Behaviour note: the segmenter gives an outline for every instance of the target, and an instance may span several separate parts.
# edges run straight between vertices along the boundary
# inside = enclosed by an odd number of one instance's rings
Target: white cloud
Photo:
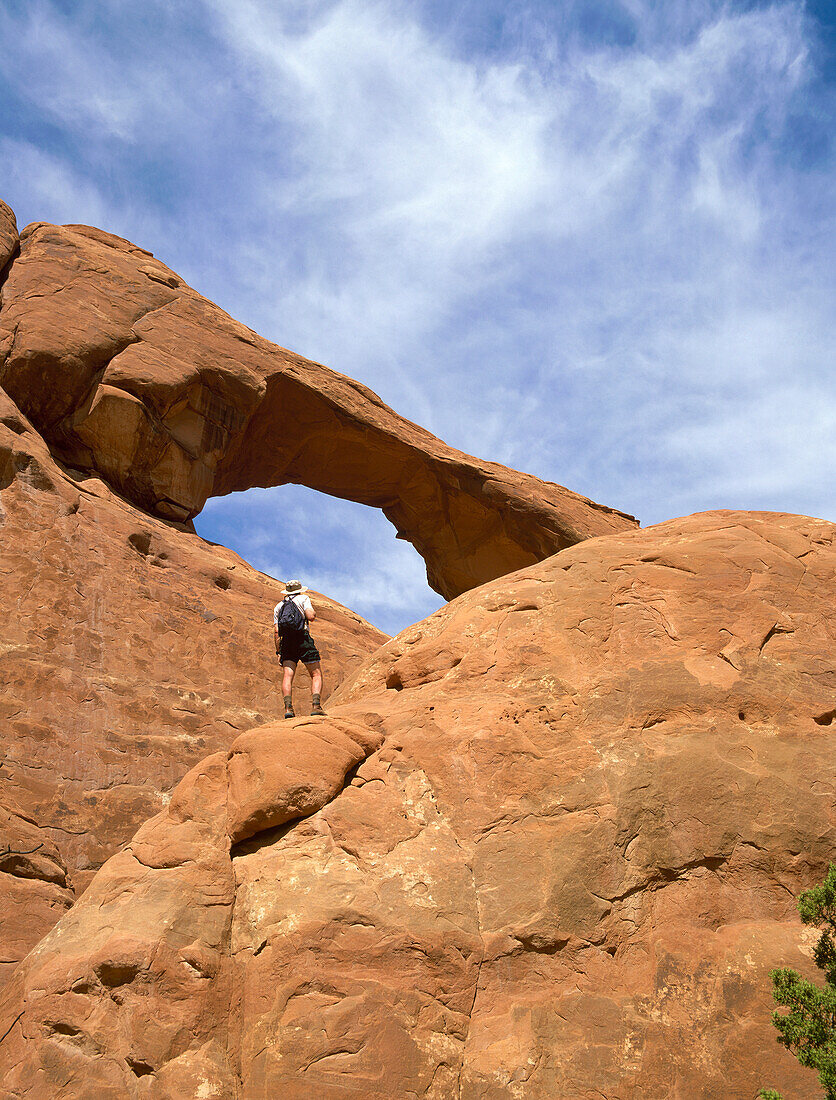
[[[831,393],[819,386],[801,387],[793,384],[791,374],[786,384],[758,395],[745,408],[735,404],[706,423],[697,421],[669,432],[666,442],[672,453],[681,455],[683,460],[697,463],[700,473],[696,487],[701,499],[694,506],[698,508],[735,507],[785,510],[787,495],[793,495],[799,512],[816,511],[811,506],[815,493],[809,491],[820,479],[832,482],[836,479],[836,451],[832,442],[836,436],[836,414]]]
[[[252,74],[250,86],[264,111],[294,123],[288,155],[293,163],[293,179],[264,177],[260,200],[280,219],[290,214],[316,226],[316,235],[276,305],[276,328],[293,327],[293,344],[350,372],[368,364],[364,375],[374,386],[403,362],[402,355],[435,328],[490,273],[494,248],[507,243],[515,223],[544,192],[544,128],[548,120],[524,87],[517,65],[488,66],[483,71],[451,57],[396,6],[350,1],[330,6],[300,32],[270,5],[253,2],[215,5],[229,44]],[[255,269],[257,282],[264,280],[269,261]]]
[[[0,68],[8,80],[20,88],[45,119],[90,142],[98,140],[127,145],[151,142],[172,129],[204,128],[199,123],[205,113],[195,109],[199,102],[184,94],[176,64],[178,58],[189,64],[189,42],[168,43],[168,31],[182,30],[168,5],[151,3],[133,11],[120,0],[80,0],[69,7],[44,0],[29,0],[23,5],[4,5],[0,10],[0,40],[6,45],[0,56]],[[204,91],[204,108],[212,103],[211,89]]]
[[[28,142],[0,136],[0,160],[2,164],[6,194],[19,189],[29,191],[33,206],[43,212],[38,220],[51,221],[73,221],[91,225],[110,215],[110,208],[97,187],[88,179],[74,170],[71,164]]]

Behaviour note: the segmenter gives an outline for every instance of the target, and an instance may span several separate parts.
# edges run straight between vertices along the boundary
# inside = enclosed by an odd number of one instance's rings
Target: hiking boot
[[[283,699],[285,707],[285,711],[284,718],[287,719],[296,717],[292,704],[291,696],[285,696]]]
[[[326,712],[322,708],[319,694],[314,694],[312,697],[312,707],[311,716],[325,716]]]

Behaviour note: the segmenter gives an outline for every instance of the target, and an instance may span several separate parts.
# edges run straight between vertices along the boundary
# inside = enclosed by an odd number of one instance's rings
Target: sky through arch
[[[437,610],[445,601],[427,586],[425,563],[411,544],[395,538],[395,529],[379,510],[355,502],[333,498],[303,486],[288,485],[265,489],[252,489],[225,497],[211,498],[194,522],[200,536],[234,549],[252,566],[281,580],[301,579],[306,586],[329,595],[391,635]]]

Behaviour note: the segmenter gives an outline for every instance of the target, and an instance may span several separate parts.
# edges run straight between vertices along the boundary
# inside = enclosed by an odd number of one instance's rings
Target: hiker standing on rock
[[[310,599],[306,594],[308,590],[299,580],[291,580],[286,583],[282,601],[274,608],[274,632],[276,651],[283,669],[282,690],[286,718],[294,718],[295,714],[292,704],[292,685],[298,661],[303,660],[311,677],[312,691],[312,715],[325,715],[321,705],[322,677],[319,653],[309,630],[309,623],[315,620],[316,614]]]

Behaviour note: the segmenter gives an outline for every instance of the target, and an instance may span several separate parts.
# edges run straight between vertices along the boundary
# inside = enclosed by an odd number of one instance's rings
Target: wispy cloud
[[[826,82],[823,31],[801,0],[522,1],[518,4],[388,0],[319,0],[313,3],[209,0],[181,7],[150,0],[140,8],[82,0],[72,7],[34,0],[0,10],[0,35],[15,47],[0,54],[4,98],[15,105],[0,148],[0,188],[22,218],[89,219],[142,242],[225,308],[269,337],[364,380],[397,408],[465,450],[519,466],[654,521],[703,508],[732,505],[809,511],[834,517],[834,235],[833,86]],[[315,557],[301,544],[274,563],[291,572],[317,571],[344,602],[371,545],[393,546],[363,511],[311,497],[305,507],[318,546],[342,540],[348,567]],[[391,607],[408,592],[414,619],[427,604],[419,562],[376,559],[371,572],[385,581]],[[232,499],[213,504],[202,523],[210,535],[220,525],[245,540],[252,520],[247,503]],[[382,600],[367,584],[357,608],[373,617]]]
[[[77,220],[91,224],[110,215],[112,208],[100,191],[85,175],[76,171],[71,163],[30,142],[0,136],[0,162],[3,166],[3,181],[7,195],[26,191],[33,206],[48,211],[56,209],[74,209],[78,211]],[[46,213],[41,220],[50,220]]]

